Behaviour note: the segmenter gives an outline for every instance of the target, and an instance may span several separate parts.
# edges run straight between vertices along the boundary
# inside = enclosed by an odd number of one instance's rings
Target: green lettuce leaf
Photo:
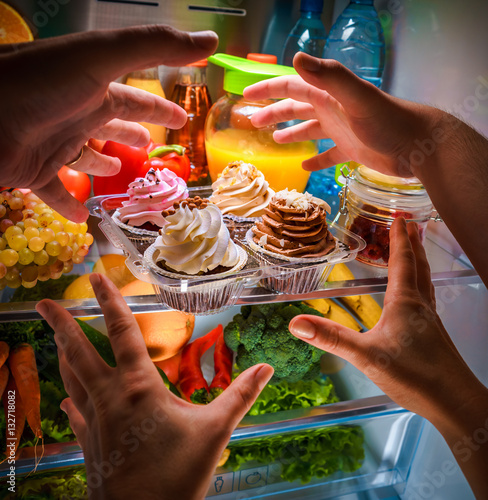
[[[362,429],[357,426],[334,426],[320,429],[255,439],[229,445],[230,453],[226,466],[236,470],[249,462],[255,461],[264,464],[277,463],[281,464],[280,476],[283,480],[291,482],[298,480],[303,484],[310,482],[312,478],[321,478],[332,474],[338,471],[352,472],[360,468],[364,459],[364,437]]]
[[[318,429],[248,440],[229,445],[230,455],[225,466],[236,470],[251,462],[266,464],[276,463],[280,465],[280,478],[290,482],[300,480],[302,484],[306,484],[313,478],[321,478],[339,471],[352,472],[360,468],[364,459],[364,435],[360,426],[333,426]],[[331,381],[326,376],[314,380],[291,383],[285,381],[275,384],[268,384],[257,399],[248,414],[255,415],[316,406],[333,403],[339,401]]]
[[[292,383],[284,381],[276,384],[268,384],[263,390],[249,411],[249,415],[257,415],[301,408],[305,408],[338,402],[339,400],[335,393],[334,386],[328,377],[322,377],[317,379],[306,381],[301,381]]]
[[[63,471],[59,470],[54,472],[44,474],[40,473],[33,476],[19,477],[17,481],[15,493],[9,493],[7,488],[9,484],[0,484],[0,497],[6,500],[20,499],[27,500],[58,500],[87,499],[86,473],[84,469],[75,469],[77,470]]]

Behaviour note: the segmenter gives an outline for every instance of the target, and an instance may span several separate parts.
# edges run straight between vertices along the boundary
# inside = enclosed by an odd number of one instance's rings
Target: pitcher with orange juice
[[[212,107],[207,117],[205,128],[205,143],[210,176],[214,182],[224,168],[231,162],[239,160],[255,165],[264,175],[271,188],[277,191],[287,188],[304,192],[310,173],[302,169],[302,162],[318,153],[315,141],[306,141],[287,144],[278,144],[273,139],[274,126],[258,129],[251,124],[251,117],[257,110],[271,103],[271,101],[249,101],[243,98],[242,94],[245,87],[267,78],[296,73],[293,68],[271,64],[261,63],[225,54],[215,54],[207,60],[225,68],[223,88],[226,93]]]

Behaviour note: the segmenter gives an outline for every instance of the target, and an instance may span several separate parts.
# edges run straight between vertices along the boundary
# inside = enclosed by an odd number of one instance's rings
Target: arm
[[[275,132],[274,137],[278,143],[331,137],[337,146],[303,163],[305,170],[327,168],[344,161],[353,160],[386,174],[405,177],[417,176],[425,186],[434,205],[486,284],[488,284],[488,261],[485,257],[485,249],[488,242],[488,219],[483,215],[488,213],[488,198],[485,194],[488,188],[488,140],[457,118],[441,110],[390,96],[357,76],[335,61],[317,59],[300,52],[293,61],[300,76],[275,78],[258,83],[247,88],[243,94],[250,99],[285,98],[253,115],[252,122],[257,127],[299,118],[306,121],[292,127]]]
[[[116,369],[105,364],[69,313],[55,302],[47,299],[38,303],[37,310],[54,329],[60,364],[60,370],[69,398],[63,401],[62,408],[68,415],[70,423],[84,454],[90,498],[111,499],[129,498],[160,499],[197,499],[206,496],[212,475],[234,429],[253,404],[255,399],[271,377],[274,370],[268,365],[257,365],[245,371],[215,400],[208,405],[195,405],[178,398],[167,389],[151,360],[134,316],[113,283],[103,275],[93,275],[91,282],[105,317],[109,337],[117,363]]]
[[[377,325],[364,335],[326,319],[313,316],[301,316],[294,318],[290,324],[290,331],[298,337],[322,349],[342,357],[350,362],[363,372],[398,404],[428,419],[443,435],[477,497],[485,499],[488,495],[488,484],[486,480],[486,465],[488,461],[488,391],[473,374],[456,349],[436,312],[434,289],[431,283],[429,265],[415,225],[410,223],[407,230],[403,219],[398,219],[392,224],[390,242],[389,279],[385,296],[383,313]]]
[[[102,31],[92,31],[4,47],[0,52],[0,74],[9,76],[0,79],[0,92],[9,98],[2,101],[0,117],[0,185],[31,189],[47,204],[73,221],[80,222],[87,219],[88,210],[67,193],[57,175],[59,169],[66,163],[75,160],[83,147],[83,156],[72,168],[92,174],[109,176],[118,172],[121,163],[118,159],[102,155],[84,144],[91,138],[119,141],[134,146],[145,146],[149,141],[148,131],[135,122],[142,121],[159,124],[172,128],[180,128],[186,121],[186,113],[176,104],[144,91],[113,82],[118,77],[130,71],[159,65],[178,66],[209,56],[217,47],[217,36],[213,32],[187,33],[161,25]]]

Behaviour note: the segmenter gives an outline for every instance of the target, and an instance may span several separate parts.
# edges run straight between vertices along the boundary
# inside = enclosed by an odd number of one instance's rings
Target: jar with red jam
[[[382,174],[361,165],[346,175],[346,182],[340,195],[341,199],[341,207],[339,217],[340,223],[349,230],[364,239],[367,246],[357,254],[357,260],[378,267],[387,267],[389,258],[389,231],[394,218],[402,217],[409,221],[414,221],[418,223],[421,240],[424,240],[428,221],[433,218],[434,207],[425,189],[417,178],[400,178]]]

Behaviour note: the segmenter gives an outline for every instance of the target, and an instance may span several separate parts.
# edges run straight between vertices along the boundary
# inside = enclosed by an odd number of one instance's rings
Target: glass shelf
[[[274,293],[258,286],[246,287],[236,302],[239,305],[270,302],[345,296],[350,295],[382,293],[386,290],[388,270],[371,266],[353,260],[346,264],[355,276],[354,280],[327,282],[324,288],[306,294],[294,295]],[[474,269],[464,255],[456,253],[455,245],[443,223],[433,223],[428,227],[425,246],[432,273],[433,286],[480,284],[481,280]],[[35,308],[35,302],[9,302],[13,290],[6,288],[0,294],[0,322],[17,321],[25,321],[41,319]],[[83,264],[75,266],[72,273],[81,274],[90,272],[94,263],[102,255],[121,252],[110,244],[98,228],[99,219],[90,217],[89,222],[89,229],[95,237],[95,242]],[[93,316],[101,316],[101,311],[96,299],[80,299],[78,300],[58,300],[74,317]],[[153,295],[126,297],[127,302],[134,313],[150,312],[167,308]]]

